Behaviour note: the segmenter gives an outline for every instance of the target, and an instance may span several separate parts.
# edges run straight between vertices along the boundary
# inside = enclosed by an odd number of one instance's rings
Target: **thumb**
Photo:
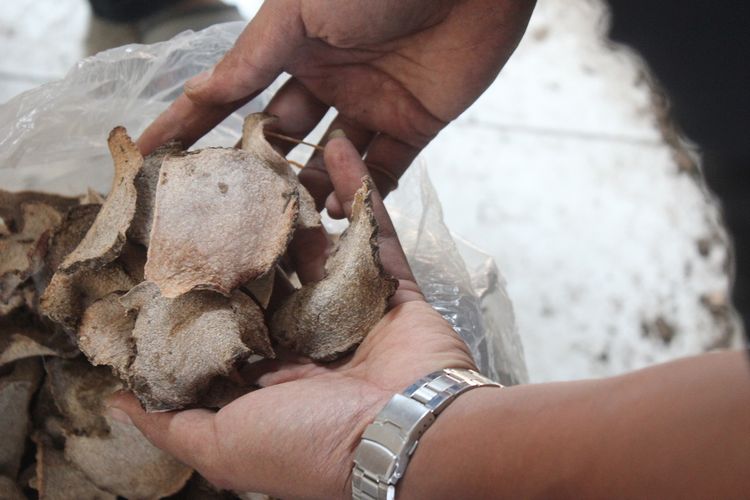
[[[224,105],[241,101],[270,85],[281,72],[286,64],[305,37],[304,29],[299,17],[298,1],[290,0],[275,0],[271,2],[264,2],[257,14],[248,24],[233,46],[215,67],[187,81],[184,90],[188,98],[196,103],[206,105]]]
[[[263,4],[255,18],[250,21],[234,45],[214,68],[186,82],[183,95],[179,96],[153,123],[149,125],[138,140],[138,145],[143,155],[149,154],[159,146],[170,141],[179,141],[186,149],[275,80],[304,39],[304,29],[299,18],[298,0],[275,0]]]

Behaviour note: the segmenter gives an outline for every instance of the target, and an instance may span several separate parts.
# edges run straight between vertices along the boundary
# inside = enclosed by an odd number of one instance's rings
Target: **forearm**
[[[746,353],[722,353],[681,360],[610,379],[521,386],[499,390],[482,387],[463,395],[441,415],[423,437],[398,489],[400,498],[577,497],[685,497],[738,497],[750,490],[750,370]]]

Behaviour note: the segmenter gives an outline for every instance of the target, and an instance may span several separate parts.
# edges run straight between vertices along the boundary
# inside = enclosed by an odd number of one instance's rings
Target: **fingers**
[[[385,271],[401,281],[399,289],[391,302],[392,306],[411,300],[423,300],[390,218],[383,204],[381,197],[376,188],[372,193],[372,205],[374,214],[379,227],[378,241],[380,258]],[[367,170],[358,152],[347,138],[333,136],[328,142],[325,151],[325,162],[339,202],[344,212],[350,217],[354,194],[362,185],[362,178],[368,174]]]
[[[264,111],[279,118],[275,123],[267,125],[269,129],[297,139],[303,139],[309,134],[325,115],[330,107],[317,99],[297,78],[291,77],[274,96]],[[270,137],[267,139],[285,156],[296,144]]]
[[[308,190],[316,201],[316,207],[320,210],[327,205],[327,200],[334,189],[326,168],[322,152],[316,151],[299,174],[300,181]],[[362,157],[367,150],[375,135],[373,132],[339,115],[331,123],[321,143],[323,147],[333,130],[341,130],[351,142]],[[345,218],[344,214],[337,209],[335,218]]]
[[[255,17],[247,26],[234,45],[214,68],[195,77],[185,84],[185,92],[146,129],[137,142],[143,155],[149,154],[157,147],[171,140],[179,140],[187,148],[234,111],[250,100],[271,83],[281,72],[284,66],[304,38],[303,28],[298,21],[296,2],[276,1],[265,2]]]
[[[203,475],[214,476],[214,469],[221,466],[220,458],[214,426],[215,413],[207,410],[200,409],[163,413],[146,413],[136,398],[131,393],[121,392],[109,398],[108,406],[124,412],[127,418],[115,411],[110,411],[110,416],[120,421],[129,419],[152,444],[170,454],[188,466],[198,469]]]

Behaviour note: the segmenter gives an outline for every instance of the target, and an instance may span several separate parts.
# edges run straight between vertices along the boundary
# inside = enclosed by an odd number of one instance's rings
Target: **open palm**
[[[217,412],[201,409],[159,414],[146,414],[132,395],[120,395],[110,403],[125,411],[134,423],[154,444],[192,466],[217,485],[237,491],[260,491],[285,498],[332,498],[351,497],[349,476],[352,468],[353,452],[364,429],[395,392],[400,392],[420,377],[443,368],[475,368],[466,346],[440,315],[425,302],[417,287],[379,196],[373,192],[373,205],[381,230],[380,245],[384,268],[400,280],[399,289],[392,299],[391,308],[352,355],[334,364],[322,365],[303,360],[299,362],[262,361],[253,378],[263,388],[237,399]],[[344,138],[331,140],[326,148],[326,160],[337,197],[346,211],[366,169],[353,145]]]

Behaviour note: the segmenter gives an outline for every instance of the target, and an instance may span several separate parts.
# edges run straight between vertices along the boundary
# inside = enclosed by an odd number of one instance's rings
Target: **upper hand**
[[[250,21],[234,46],[212,70],[186,83],[185,92],[144,133],[138,143],[145,154],[171,139],[180,139],[187,147],[270,84],[284,71],[293,76],[275,96],[265,111],[280,117],[277,128],[284,133],[301,139],[308,134],[332,106],[339,112],[330,129],[342,128],[369,165],[374,165],[371,174],[382,195],[386,195],[419,152],[445,126],[459,115],[490,85],[520,40],[535,2],[531,0],[404,0],[392,1],[344,0],[277,0],[265,2],[254,19]],[[315,155],[300,177],[321,206],[333,189],[320,155]],[[328,197],[329,212],[336,217],[345,216],[335,197]]]
[[[263,361],[253,369],[253,380],[263,387],[238,399],[216,412],[198,409],[167,413],[146,414],[132,395],[122,394],[110,401],[110,405],[122,409],[149,440],[198,471],[216,485],[237,491],[257,491],[284,498],[351,498],[351,476],[353,453],[365,428],[395,392],[400,392],[422,376],[443,368],[476,368],[467,347],[450,326],[424,299],[420,293],[379,195],[373,191],[373,208],[381,230],[379,240],[381,257],[385,270],[400,280],[400,287],[392,299],[390,309],[353,354],[335,363],[322,365],[303,360],[298,362]],[[331,139],[326,147],[326,160],[337,198],[348,215],[353,196],[367,170],[353,146],[346,138]]]

